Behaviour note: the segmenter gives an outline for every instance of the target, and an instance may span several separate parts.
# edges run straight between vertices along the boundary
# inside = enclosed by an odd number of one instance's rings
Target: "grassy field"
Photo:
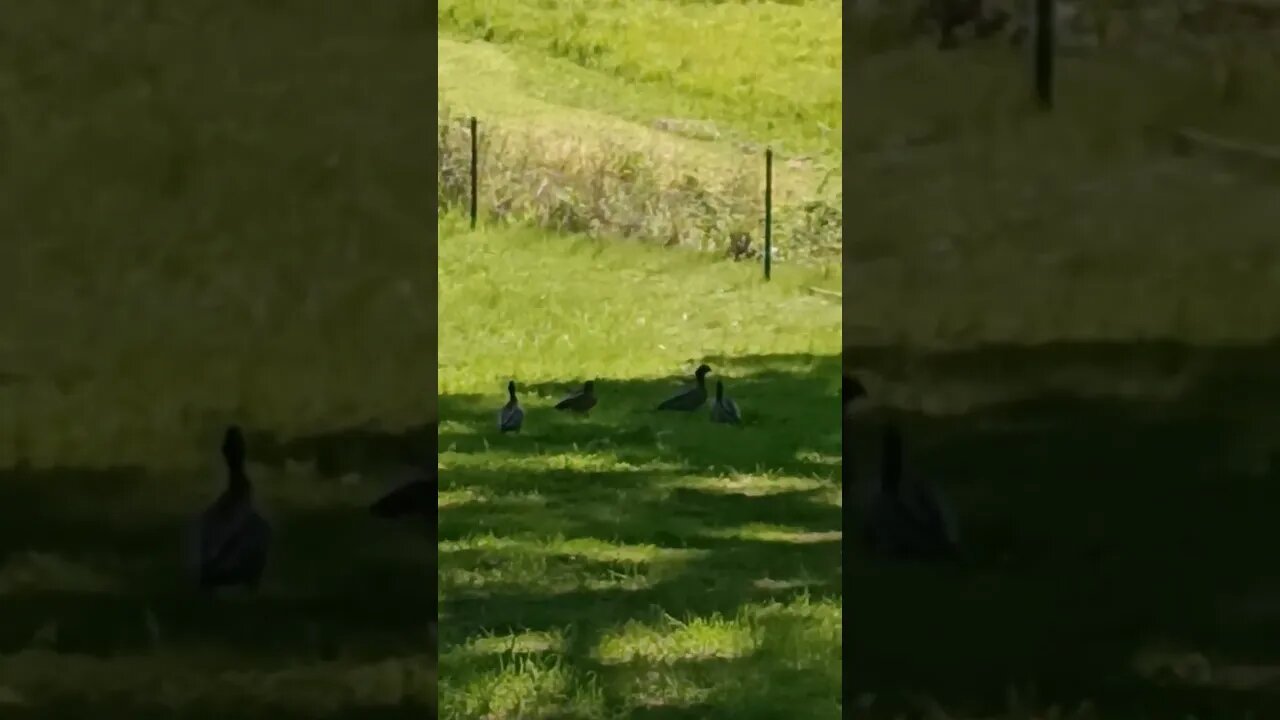
[[[1268,718],[1280,711],[1280,655],[1267,639],[1280,630],[1280,577],[1268,541],[1280,474],[1280,390],[1273,373],[1280,360],[1280,256],[1275,176],[1207,158],[1174,155],[1164,131],[1186,125],[1253,142],[1275,142],[1280,121],[1280,64],[1265,52],[1254,54],[1229,97],[1207,56],[1154,54],[1123,45],[1060,61],[1057,107],[1050,116],[1031,110],[1025,66],[1004,48],[974,46],[946,56],[924,45],[862,57],[846,77],[844,99],[878,98],[845,118],[845,216],[850,218],[844,257],[844,362],[863,375],[876,402],[844,462],[869,475],[877,461],[873,424],[892,417],[905,426],[910,464],[940,482],[958,508],[969,559],[958,568],[896,567],[854,556],[844,573],[860,590],[845,599],[852,640],[844,655],[857,717],[1048,717],[1053,705],[1066,717],[1088,701],[1084,718]],[[926,714],[935,701],[948,715]]]
[[[824,281],[816,270],[765,286],[755,267],[717,261],[696,253],[547,235],[533,230],[465,231],[449,220],[440,229],[440,450],[441,716],[451,718],[742,718],[839,716],[841,631],[838,386],[840,306],[802,289]],[[688,415],[653,411],[704,360],[744,410],[743,427],[713,425],[704,411]],[[495,418],[510,377],[518,382],[527,419],[520,435],[499,435]],[[566,417],[552,408],[556,398],[594,378],[600,405],[586,417]]]
[[[484,212],[541,226],[723,251],[731,232],[750,233],[758,251],[762,236],[765,146],[774,149],[775,237],[780,258],[831,261],[840,254],[841,93],[840,5],[834,2],[775,4],[636,2],[493,3],[452,0],[438,5],[440,120],[475,115],[482,126],[481,206]],[[466,201],[464,131],[446,143],[441,199],[446,203]],[[698,42],[707,33],[717,33],[717,43]]]
[[[450,718],[646,718],[839,717],[840,628],[837,374],[841,307],[806,288],[838,289],[840,136],[839,7],[835,2],[777,5],[574,2],[442,2],[437,9],[443,205],[465,203],[465,130],[449,130],[458,119],[475,114],[482,125],[481,209],[488,217],[526,227],[465,232],[451,217],[440,225],[441,715]],[[773,284],[763,284],[758,261],[738,264],[662,244],[723,252],[732,233],[747,233],[760,248],[764,146],[775,148],[778,264]],[[685,418],[651,410],[706,360],[747,414],[741,429],[712,425],[704,411]],[[494,420],[510,377],[520,383],[528,416],[522,435],[502,437]],[[555,398],[594,378],[601,405],[586,418],[564,417],[551,408]],[[698,42],[707,32],[718,32],[722,42]]]
[[[0,353],[0,716],[162,718],[422,717],[435,702],[435,664],[427,643],[428,608],[436,591],[431,550],[419,532],[373,521],[364,507],[385,488],[380,468],[394,461],[429,457],[432,438],[412,433],[435,416],[435,245],[428,228],[427,113],[415,99],[430,85],[429,64],[420,61],[431,23],[420,3],[389,3],[352,13],[303,3],[189,2],[178,3],[73,3],[7,5],[0,58]],[[201,599],[180,572],[183,526],[222,489],[216,451],[222,425],[234,420],[249,432],[250,472],[277,539],[260,596]]]
[[[824,0],[791,4],[679,3],[649,0],[634,3],[573,0],[540,5],[518,2],[499,5],[475,0],[449,0],[438,5],[439,30],[448,36],[484,40],[533,63],[521,72],[544,81],[571,66],[587,71],[557,76],[570,82],[534,82],[532,92],[558,104],[607,110],[633,122],[648,124],[656,117],[691,115],[715,122],[749,140],[771,139],[797,149],[838,157],[840,148],[841,102],[840,3]],[[716,42],[704,42],[709,30],[717,35]]]

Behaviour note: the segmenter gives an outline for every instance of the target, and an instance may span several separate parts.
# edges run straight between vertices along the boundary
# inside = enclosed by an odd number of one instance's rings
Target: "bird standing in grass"
[[[194,545],[191,558],[199,586],[203,589],[210,590],[226,586],[243,586],[254,590],[258,587],[265,567],[272,534],[270,525],[254,507],[251,484],[245,469],[245,441],[240,427],[233,425],[226,429],[221,449],[228,473],[227,489],[198,517],[194,531]]]
[[[842,402],[842,483],[846,493],[853,488],[857,473],[857,465],[855,447],[854,425],[851,420],[854,413],[855,405],[859,399],[867,397],[866,389],[858,379],[844,372],[842,376],[841,398]],[[847,505],[850,498],[846,497],[845,501]]]
[[[897,559],[932,560],[954,557],[958,551],[958,535],[954,516],[935,486],[918,477],[906,481],[903,472],[903,446],[901,434],[897,428],[890,426],[884,430],[882,444],[882,463],[880,484],[871,501],[866,521],[865,538],[873,551]]]
[[[845,417],[849,416],[853,407],[853,403],[859,399],[867,396],[866,389],[858,379],[847,374],[843,374],[842,379],[841,397],[843,410]]]
[[[669,410],[689,412],[700,408],[705,404],[708,395],[705,380],[705,376],[712,371],[707,364],[702,364],[695,370],[695,385],[665,400],[657,406],[658,410]]]
[[[518,432],[522,425],[524,413],[518,402],[516,395],[516,386],[514,380],[510,380],[507,386],[509,400],[499,412],[498,421],[498,427],[501,432]]]
[[[741,418],[738,406],[732,399],[725,397],[723,382],[717,379],[715,398],[711,411],[711,420],[717,423],[740,424]]]
[[[559,410],[567,410],[582,413],[587,413],[598,403],[594,391],[594,381],[586,381],[580,391],[571,394],[558,402],[554,407]]]

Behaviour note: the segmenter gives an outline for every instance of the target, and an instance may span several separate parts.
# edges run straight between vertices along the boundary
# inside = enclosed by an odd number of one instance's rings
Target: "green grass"
[[[541,227],[724,251],[732,232],[750,233],[759,252],[763,230],[764,148],[774,149],[774,239],[776,256],[786,262],[832,263],[840,255],[841,84],[840,5],[828,1],[791,4],[756,3],[476,2],[466,0],[438,5],[439,123],[446,126],[465,116],[476,116],[481,124],[480,212]],[[441,186],[443,203],[465,204],[465,133],[443,135]],[[718,41],[702,41],[710,32]]]
[[[435,250],[421,198],[430,185],[422,127],[430,120],[415,98],[430,80],[420,49],[429,41],[429,18],[418,3],[392,3],[352,13],[301,3],[217,2],[4,5],[0,26],[23,29],[0,42],[0,225],[6,229],[0,248],[0,626],[0,715],[7,717],[422,717],[434,703],[435,673],[423,612],[435,592],[431,553],[419,533],[370,520],[364,507],[384,489],[381,465],[430,451],[430,438],[397,437],[434,419],[435,279],[429,271]],[[223,423],[242,422],[249,432],[250,472],[278,535],[261,596],[201,601],[180,572],[183,525],[221,489],[215,452]]]
[[[846,571],[862,591],[846,603],[855,640],[844,658],[857,692],[878,696],[867,717],[894,717],[914,694],[932,696],[962,717],[985,717],[1003,706],[1007,686],[1038,686],[1041,702],[1072,706],[1089,699],[1103,718],[1268,716],[1278,708],[1274,680],[1264,678],[1280,664],[1273,645],[1264,642],[1280,625],[1269,537],[1280,461],[1280,416],[1273,403],[1280,390],[1269,374],[1279,354],[1274,343],[1221,346],[1133,341],[1010,343],[968,349],[903,352],[869,344],[851,349],[882,414],[905,425],[912,465],[942,484],[958,509],[970,561],[958,569],[892,567],[856,554]],[[878,456],[868,417],[846,462],[868,477]],[[1181,677],[1157,669],[1200,656],[1210,672]]]
[[[1278,219],[1273,178],[1202,158],[1175,156],[1163,131],[1187,125],[1254,142],[1275,144],[1280,107],[1280,59],[1256,58],[1244,96],[1232,105],[1219,100],[1208,64],[1191,55],[1178,64],[1149,62],[1122,48],[1061,61],[1055,111],[1048,115],[1031,109],[1025,67],[1003,47],[975,48],[951,56],[920,47],[872,57],[852,67],[845,94],[883,99],[849,118],[845,186],[846,338],[926,345],[1103,338],[1120,339],[1166,337],[1215,342],[1266,337],[1280,324],[1274,303],[1258,301],[1274,295],[1277,251],[1269,230]]]
[[[969,561],[961,568],[894,567],[857,553],[844,570],[860,591],[846,599],[852,640],[844,659],[861,718],[897,718],[933,699],[954,718],[1046,717],[1050,706],[1071,711],[1087,700],[1099,719],[1273,717],[1280,705],[1274,676],[1280,660],[1270,638],[1280,625],[1277,575],[1268,538],[1280,464],[1280,388],[1273,379],[1280,326],[1274,178],[1204,159],[1176,157],[1158,131],[1184,125],[1260,142],[1276,142],[1280,64],[1251,63],[1244,94],[1223,104],[1207,63],[1154,63],[1123,47],[1060,62],[1057,106],[1050,116],[1030,110],[1025,71],[1003,48],[976,47],[945,55],[921,46],[868,57],[852,69],[844,95],[881,98],[847,120],[844,363],[862,375],[879,407],[860,421],[854,451],[844,457],[866,479],[877,462],[875,421],[893,417],[905,427],[910,465],[939,482],[957,506]]]
[[[838,717],[840,682],[840,502],[836,475],[840,449],[836,405],[840,307],[802,289],[825,281],[814,271],[765,285],[757,267],[710,260],[701,254],[548,235],[521,229],[466,232],[451,220],[440,227],[440,495],[441,709],[443,718]],[[704,359],[744,410],[743,427],[713,426],[705,411],[686,416],[652,411]],[[565,417],[551,407],[557,397],[587,379],[596,379],[600,405],[586,417]],[[521,386],[526,425],[520,435],[499,435],[495,420],[509,377]]]
[[[511,50],[523,66],[521,72],[545,99],[559,104],[609,110],[626,119],[647,124],[656,117],[691,117],[724,125],[724,130],[749,139],[770,141],[839,158],[841,111],[840,3],[826,0],[789,4],[761,3],[687,3],[658,0],[595,2],[581,0],[499,3],[482,0],[448,0],[437,5],[440,31],[448,36],[485,41]],[[575,73],[564,65],[590,71]],[[544,82],[553,76],[561,82]]]

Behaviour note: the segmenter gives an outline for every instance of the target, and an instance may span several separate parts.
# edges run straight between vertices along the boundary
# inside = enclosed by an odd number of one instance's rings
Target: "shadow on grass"
[[[881,703],[867,717],[894,716],[907,693],[933,694],[949,709],[985,714],[1001,708],[1008,684],[1035,683],[1044,699],[1073,704],[1088,697],[1104,710],[1103,717],[1165,716],[1252,711],[1266,717],[1280,709],[1277,687],[1229,691],[1210,678],[1197,686],[1158,684],[1134,672],[1134,657],[1152,647],[1195,651],[1216,665],[1280,666],[1280,651],[1268,640],[1280,632],[1280,567],[1272,561],[1274,507],[1280,506],[1280,344],[1205,349],[1172,342],[995,346],[935,354],[887,348],[846,348],[848,366],[865,374],[885,406],[855,422],[852,454],[863,476],[875,469],[875,422],[892,417],[907,430],[909,463],[944,486],[960,514],[968,558],[963,568],[891,567],[856,552],[845,567],[850,622],[846,657],[853,694],[881,692]],[[856,506],[845,523],[852,534],[859,523]]]
[[[259,595],[230,591],[213,598],[195,592],[182,565],[184,530],[206,498],[186,508],[180,478],[162,478],[136,467],[96,469],[17,467],[0,472],[0,663],[18,662],[24,652],[42,653],[21,674],[0,683],[6,690],[27,693],[29,681],[43,688],[29,704],[5,705],[19,718],[26,709],[37,717],[75,717],[92,700],[99,709],[105,692],[114,708],[131,717],[173,717],[174,707],[159,701],[150,685],[168,672],[180,686],[189,672],[215,672],[230,657],[251,686],[255,671],[265,676],[289,667],[313,667],[317,679],[332,673],[335,682],[356,682],[342,676],[351,663],[377,664],[393,658],[422,657],[430,651],[428,624],[434,620],[437,593],[434,554],[427,541],[369,518],[360,503],[276,503],[269,513],[276,531],[266,580]],[[319,716],[299,712],[265,685],[259,688],[237,687],[236,717]],[[423,717],[426,705],[407,697],[365,708],[357,698],[333,706],[343,715],[354,708],[364,716]],[[124,683],[111,665],[116,658],[145,663],[153,678]],[[286,485],[291,494],[306,495],[308,479],[263,477],[258,485]],[[202,707],[218,700],[212,697],[197,701]],[[186,710],[191,698],[175,701]]]
[[[441,510],[442,540],[470,538],[479,533],[511,538],[511,547],[482,546],[441,550],[441,566],[466,567],[469,575],[491,568],[494,578],[473,586],[445,585],[444,623],[452,636],[485,629],[502,631],[539,630],[582,622],[584,606],[606,623],[651,616],[655,606],[672,615],[732,614],[741,604],[795,595],[798,587],[817,595],[839,595],[840,509],[814,501],[808,492],[755,498],[688,493],[675,500],[660,494],[649,500],[628,499],[625,514],[619,516],[603,496],[530,511],[523,521],[502,522],[482,505]],[[503,550],[514,556],[527,555],[537,557],[537,575],[505,582]],[[787,531],[757,537],[750,524],[783,525]],[[612,587],[580,588],[583,577]],[[565,540],[592,540],[586,547],[560,544]],[[567,484],[580,477],[560,475]],[[599,508],[612,517],[600,518]]]
[[[442,626],[445,647],[459,647],[473,638],[529,632],[569,633],[559,654],[575,671],[602,677],[609,706],[629,704],[636,667],[603,663],[596,650],[604,635],[632,622],[657,623],[667,618],[734,618],[745,605],[810,597],[838,599],[841,514],[833,500],[839,469],[838,357],[768,356],[707,363],[734,368],[725,382],[727,393],[741,405],[747,421],[742,427],[715,426],[708,418],[709,407],[690,414],[656,412],[657,403],[691,381],[681,377],[640,380],[595,377],[600,404],[586,417],[555,412],[552,403],[582,381],[520,385],[526,425],[519,435],[501,435],[496,428],[496,414],[504,399],[500,384],[491,397],[449,395],[440,398]],[[644,717],[741,717],[746,706],[725,696],[710,701],[642,711]],[[773,713],[785,694],[777,680],[787,664],[781,658],[761,656],[751,662],[774,699],[755,698]],[[445,679],[499,671],[507,659],[488,655],[444,666]],[[836,695],[837,679],[805,686],[808,705]],[[693,674],[692,679],[721,687],[732,674],[706,679]]]
[[[285,439],[266,433],[251,433],[248,440],[254,449],[254,461],[278,468],[289,462],[309,463],[321,477],[331,479],[351,473],[385,474],[405,466],[428,465],[436,455],[437,423],[428,423],[396,431],[387,431],[369,427],[348,428],[330,432]]]
[[[823,494],[835,481],[838,470],[837,358],[796,357],[733,361],[737,374],[727,386],[752,420],[743,428],[712,425],[703,411],[687,417],[648,410],[682,383],[680,378],[642,382],[601,380],[602,407],[588,418],[563,417],[533,393],[525,434],[500,437],[492,427],[498,399],[442,397],[443,490],[453,498],[440,509],[441,536],[447,543],[443,616],[446,646],[484,633],[533,629],[574,630],[566,658],[578,672],[604,671],[592,653],[603,633],[629,621],[718,614],[731,619],[745,602],[837,595],[840,515]],[[438,581],[427,537],[368,518],[367,504],[382,491],[345,476],[375,476],[395,466],[424,462],[434,449],[434,425],[389,432],[362,426],[308,437],[282,438],[249,429],[251,465],[278,532],[262,595],[201,600],[182,579],[180,531],[208,497],[187,503],[185,491],[139,468],[85,471],[68,468],[14,471],[0,478],[6,578],[17,580],[3,596],[6,621],[0,629],[0,652],[45,648],[62,658],[140,656],[158,650],[230,653],[249,665],[326,663],[392,657],[422,650],[427,620],[435,617]],[[118,702],[146,718],[150,702],[135,696]],[[474,542],[489,535],[511,543],[489,554]],[[250,704],[278,717],[269,692]],[[783,673],[783,664],[764,659],[758,672]]]
[[[245,706],[229,706],[225,703],[208,703],[183,709],[180,717],[195,720],[221,720],[228,717],[244,718],[261,717],[282,720],[314,720],[318,715],[314,710],[300,710],[279,706],[262,708],[260,715],[245,715]],[[87,717],[100,717],[103,709],[102,702],[60,703],[27,708],[10,706],[5,708],[5,717],[14,720],[80,720]],[[380,705],[355,702],[344,707],[341,717],[357,717],[363,720],[422,720],[434,717],[434,707],[428,703],[407,704],[402,707],[390,708]],[[168,720],[175,717],[174,708],[157,703],[143,705],[113,704],[111,713],[136,720]]]
[[[738,403],[743,412],[743,427],[714,426],[709,421],[710,402],[700,410],[688,413],[656,411],[659,402],[692,384],[691,374],[652,379],[594,378],[599,404],[585,417],[553,410],[554,401],[579,388],[584,378],[519,386],[526,416],[521,434],[501,436],[496,432],[497,411],[505,401],[505,389],[498,383],[492,396],[454,395],[440,397],[442,424],[438,447],[443,451],[479,453],[497,449],[526,454],[558,450],[607,449],[621,461],[635,463],[662,461],[700,471],[727,468],[748,469],[759,465],[794,474],[829,473],[831,467],[805,460],[808,454],[839,447],[838,389],[840,365],[839,357],[800,355],[769,355],[728,360],[718,357],[703,358],[714,370],[707,380],[710,395],[717,379],[723,379],[727,395]],[[730,377],[721,377],[714,369],[729,363],[733,366]]]
[[[806,717],[838,717],[838,696],[831,690],[840,684],[839,646],[833,642],[827,649],[827,657],[813,658],[805,665],[782,659],[795,659],[795,638],[809,631],[805,618],[778,616],[760,622],[755,629],[758,641],[754,647],[732,649],[697,647],[685,657],[671,657],[658,645],[636,645],[631,656],[613,657],[590,671],[608,687],[625,688],[651,701],[629,710],[626,717],[649,718],[704,718],[713,717],[778,718],[780,705],[806,709]],[[502,653],[467,653],[446,659],[446,667],[461,675],[478,675],[499,670],[523,659],[537,663],[557,649],[508,647]],[[567,639],[571,657],[582,644],[583,635],[572,631]],[[670,683],[686,691],[673,693]]]
[[[563,535],[601,538],[622,543],[657,543],[685,547],[700,547],[714,540],[702,532],[710,528],[730,529],[751,523],[780,523],[805,532],[840,531],[840,509],[824,502],[818,489],[791,490],[782,488],[766,492],[753,485],[756,495],[746,495],[727,490],[680,486],[698,476],[676,471],[580,471],[566,470],[513,473],[465,468],[448,471],[445,490],[454,491],[478,488],[490,493],[480,500],[449,505],[440,511],[440,541],[454,540],[496,523],[507,533],[541,532],[553,527]]]

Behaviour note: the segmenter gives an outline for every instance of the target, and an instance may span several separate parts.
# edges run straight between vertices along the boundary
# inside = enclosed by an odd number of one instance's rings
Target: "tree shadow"
[[[475,500],[450,504],[440,510],[440,540],[456,540],[469,531],[486,527],[486,518],[503,523],[508,532],[548,531],[550,525],[563,534],[599,537],[626,543],[660,540],[678,543],[696,543],[698,530],[727,524],[780,523],[814,533],[840,531],[840,509],[823,502],[818,490],[773,489],[754,495],[735,493],[731,487],[710,489],[680,484],[691,475],[674,471],[572,471],[566,470],[509,472],[468,468],[448,471],[441,476],[446,492],[484,492]],[[686,517],[697,522],[686,532],[667,529]],[[559,495],[572,496],[572,504],[555,501]]]
[[[547,563],[539,568],[544,577],[554,577],[558,569],[588,577],[637,575],[639,588],[582,591],[533,591],[526,583],[488,580],[474,587],[446,587],[445,615],[451,632],[474,629],[452,618],[474,616],[477,627],[544,629],[557,625],[581,623],[581,605],[625,607],[624,618],[658,604],[673,613],[732,613],[742,603],[798,592],[781,581],[803,576],[806,591],[830,595],[839,594],[840,509],[815,501],[810,492],[786,492],[758,498],[691,491],[630,496],[620,514],[606,493],[535,511],[523,521],[495,510],[490,502],[441,509],[441,541],[459,540],[480,533],[498,532],[515,542],[552,538],[551,544],[531,544],[522,549]],[[476,572],[501,565],[501,551],[485,543],[475,547],[441,549],[442,564],[467,568],[469,578]],[[593,559],[587,550],[571,544],[561,548],[560,541],[591,540],[604,557],[616,551],[617,558]],[[785,520],[786,531],[760,537],[751,532],[753,522],[771,526]],[[673,574],[657,572],[658,581],[648,582],[653,566],[669,564],[678,570]],[[586,482],[587,475],[565,479],[560,482]],[[669,562],[661,553],[675,550]],[[656,550],[651,560],[644,549]],[[521,547],[509,551],[519,556]]]
[[[442,588],[441,620],[445,647],[457,647],[474,637],[532,632],[570,632],[560,654],[574,669],[595,674],[610,672],[596,652],[603,635],[631,621],[718,616],[733,619],[746,604],[839,596],[841,512],[829,499],[838,474],[839,420],[837,405],[839,358],[793,355],[733,359],[734,377],[725,379],[726,392],[742,406],[746,421],[742,427],[713,425],[706,409],[690,414],[656,412],[658,402],[692,381],[685,378],[594,378],[600,403],[588,416],[565,415],[550,406],[586,378],[547,383],[518,383],[526,418],[520,434],[499,434],[495,415],[505,399],[499,386],[493,396],[447,395],[440,398],[441,492],[449,497],[439,510],[442,573],[458,576]],[[465,672],[495,669],[504,659],[469,660]],[[503,582],[504,563],[511,566],[514,580]],[[707,358],[713,369],[724,360]]]
[[[315,712],[264,702],[260,706],[248,707],[241,705],[234,707],[223,707],[224,703],[195,705],[183,708],[181,717],[193,720],[217,720],[228,717],[245,718],[277,718],[281,720],[315,720],[318,716]],[[66,701],[26,706],[6,706],[6,718],[17,720],[77,720],[85,717],[100,716],[103,708],[100,702],[79,702]],[[328,715],[334,717],[357,717],[370,720],[419,720],[436,717],[434,704],[419,702],[409,702],[394,706],[353,702],[344,708],[341,715]],[[175,717],[174,708],[159,702],[125,702],[113,702],[111,712],[116,716],[134,718],[138,720],[166,720]]]
[[[628,498],[624,513],[606,501],[607,494],[532,512],[537,516],[520,521],[493,508],[493,502],[441,509],[441,540],[449,543],[481,533],[497,532],[514,540],[548,538],[554,542],[588,540],[619,551],[620,560],[596,561],[576,550],[538,547],[538,554],[555,556],[585,576],[621,574],[662,561],[661,551],[686,553],[673,563],[681,568],[676,586],[665,607],[680,609],[697,600],[683,596],[690,587],[716,588],[717,610],[732,614],[738,603],[770,593],[767,583],[752,591],[756,581],[809,575],[809,587],[838,592],[840,509],[813,500],[810,492],[790,492],[758,498],[692,491],[678,493],[676,502],[666,493]],[[516,609],[533,599],[517,585],[508,586],[487,582],[476,592],[455,592],[448,595],[482,599],[490,623],[505,598]],[[476,569],[491,561],[496,550],[483,545],[476,548],[442,550],[442,562]],[[751,532],[753,523],[773,524],[784,521],[787,531],[759,538]],[[572,600],[564,605],[552,604],[561,622],[573,622],[575,611]],[[655,560],[635,559],[622,548],[657,550]],[[649,590],[634,596],[637,609],[653,605],[655,592]],[[710,611],[709,607],[687,608],[698,613]]]
[[[32,545],[61,550],[68,546],[79,547],[87,541],[82,517],[68,517],[66,508],[71,500],[81,509],[96,507],[102,502],[138,486],[147,476],[146,469],[137,466],[102,468],[64,468],[34,469],[25,464],[0,470],[0,508],[4,509],[4,522],[0,524],[0,562],[16,549]]]
[[[627,651],[611,653],[607,661],[591,664],[590,671],[604,686],[647,700],[627,708],[625,717],[662,718],[776,718],[783,704],[798,717],[837,717],[839,698],[829,690],[840,682],[839,639],[835,634],[814,640],[810,645],[798,647],[796,628],[806,622],[803,618],[780,615],[763,618],[754,630],[757,641],[749,646],[718,646],[714,643],[692,647],[686,656],[674,656],[669,645],[659,642],[634,646]],[[536,659],[555,651],[546,647],[524,647],[512,642],[507,648],[489,653],[465,653],[446,659],[447,666],[463,676],[475,676],[495,672],[519,659]],[[670,683],[682,681],[707,691],[669,695]],[[582,644],[579,633],[568,637],[569,644]]]
[[[877,453],[874,425],[889,418],[904,426],[911,466],[941,482],[960,514],[967,558],[961,567],[938,568],[889,565],[853,548],[846,563],[849,692],[933,694],[949,709],[986,713],[1000,709],[1009,683],[1036,682],[1043,696],[1073,704],[1088,697],[1108,713],[1162,710],[1162,714],[1280,707],[1280,695],[1226,692],[1220,687],[1160,687],[1133,672],[1134,654],[1155,643],[1191,648],[1221,662],[1280,663],[1275,647],[1260,640],[1280,630],[1280,611],[1245,622],[1232,619],[1231,602],[1280,587],[1280,570],[1269,559],[1271,509],[1280,501],[1280,408],[1279,343],[1242,347],[1196,347],[1174,341],[993,346],[939,353],[880,347],[847,347],[846,365],[871,377],[869,389],[883,401],[870,414],[854,418],[845,463],[861,478],[873,476]],[[852,534],[861,523],[856,503],[844,523]],[[877,712],[889,716],[906,706],[887,701]]]
[[[766,465],[785,472],[829,474],[831,467],[805,459],[809,455],[838,448],[839,416],[832,399],[838,394],[839,357],[790,354],[733,358],[734,377],[724,378],[727,393],[743,410],[743,427],[716,426],[709,422],[709,405],[692,413],[658,412],[657,403],[692,384],[692,376],[676,375],[660,378],[594,378],[599,404],[585,417],[551,409],[555,401],[580,387],[584,378],[542,383],[518,384],[526,414],[524,427],[517,436],[496,433],[497,412],[506,399],[500,386],[492,396],[460,394],[440,397],[441,427],[438,447],[443,451],[471,454],[501,450],[525,454],[599,449],[630,463],[663,461],[698,471]],[[731,361],[715,356],[703,359],[714,369],[707,382],[711,394],[718,376],[714,368]],[[789,447],[788,457],[779,457],[779,447]]]
[[[195,591],[183,565],[184,531],[200,506],[183,507],[182,493],[172,494],[171,482],[139,468],[78,469],[21,467],[0,471],[0,591],[7,620],[0,625],[0,653],[27,649],[46,627],[56,626],[56,641],[38,641],[59,652],[103,657],[154,650],[158,632],[167,646],[228,647],[258,660],[279,661],[291,658],[384,657],[422,648],[435,615],[436,585],[434,554],[427,538],[400,537],[355,504],[321,504],[298,506],[281,503],[268,514],[276,530],[265,585],[256,596],[230,590],[213,599]]]
[[[405,466],[421,466],[429,463],[436,454],[438,426],[434,421],[399,430],[384,430],[369,426],[345,428],[330,432],[287,438],[264,432],[250,433],[247,440],[254,449],[254,461],[276,468],[283,467],[289,463],[301,463],[311,465],[319,477],[327,479],[337,478],[352,473],[384,474]]]

